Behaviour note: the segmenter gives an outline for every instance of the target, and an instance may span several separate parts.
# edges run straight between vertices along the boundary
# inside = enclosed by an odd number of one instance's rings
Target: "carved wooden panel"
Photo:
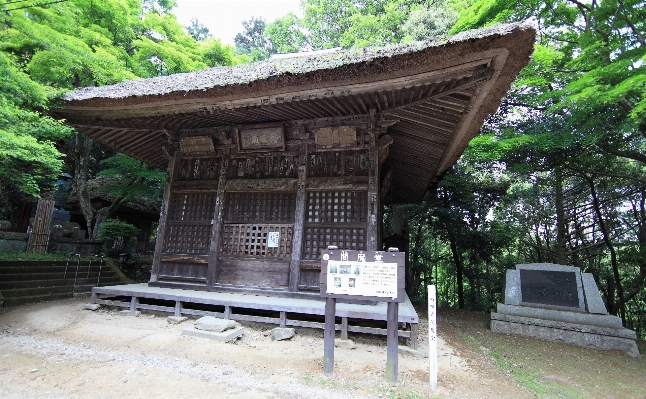
[[[352,126],[340,126],[336,127],[329,127],[321,128],[315,131],[315,143],[317,147],[325,148],[329,148],[337,146],[343,147],[356,146],[357,142],[356,127]]]
[[[241,129],[239,132],[239,150],[244,151],[251,151],[273,149],[280,150],[284,150],[285,146],[284,134],[282,125],[277,127],[269,127],[253,129]]]
[[[258,224],[254,225],[246,224],[224,224],[223,229],[222,243],[221,245],[222,255],[231,256],[283,258],[287,258],[291,255],[293,231],[293,224]],[[278,235],[272,234],[276,239],[273,247],[270,241],[270,232],[274,233],[278,232]]]
[[[219,176],[220,158],[181,158],[176,161],[177,163],[175,168],[176,174],[174,181],[206,180],[217,180]]]
[[[366,228],[361,227],[319,227],[307,225],[305,229],[304,240],[304,252],[303,259],[312,260],[316,260],[320,259],[321,250],[325,249],[330,245],[336,245],[339,249],[366,250]]]
[[[230,192],[226,194],[224,214],[224,219],[225,223],[249,223],[253,224],[262,223],[289,223],[293,224],[295,212],[296,192]]]
[[[367,191],[338,191],[332,192],[312,191],[308,191],[307,196],[306,223],[365,223],[367,220]]]
[[[346,176],[368,176],[369,160],[368,150],[346,150],[344,151],[324,151],[312,152],[309,156],[309,177],[323,177]]]
[[[206,154],[214,152],[214,146],[213,141],[211,137],[203,136],[198,136],[196,137],[184,137],[179,140],[181,151],[186,154]]]
[[[298,175],[298,167],[300,164],[300,157],[297,155],[251,155],[247,157],[235,157],[229,164],[227,175],[227,180],[238,179],[259,179],[282,178],[296,178]]]

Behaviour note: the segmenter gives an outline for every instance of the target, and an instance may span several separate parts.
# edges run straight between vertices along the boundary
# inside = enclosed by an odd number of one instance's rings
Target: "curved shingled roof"
[[[351,49],[316,55],[302,54],[250,64],[123,82],[115,85],[79,89],[66,95],[64,107],[54,111],[83,133],[120,151],[158,167],[165,167],[167,160],[162,149],[181,136],[186,129],[235,126],[285,121],[305,121],[320,118],[338,118],[350,115],[367,115],[372,108],[384,119],[392,121],[387,133],[394,139],[384,169],[392,172],[392,201],[397,202],[417,202],[428,196],[429,190],[456,160],[479,130],[486,116],[496,111],[519,71],[530,61],[536,30],[529,24],[507,24],[463,33],[444,39],[361,49]]]

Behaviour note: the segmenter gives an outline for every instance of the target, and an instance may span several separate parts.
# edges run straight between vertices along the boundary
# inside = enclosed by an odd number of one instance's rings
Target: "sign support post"
[[[437,339],[436,316],[436,285],[428,285],[428,305],[429,341],[428,354],[430,366],[429,369],[430,389],[436,389],[437,385],[438,358],[437,353]]]
[[[323,369],[325,374],[332,374],[334,367],[335,324],[336,302],[336,298],[328,297],[326,298],[325,315],[324,345],[324,352]]]
[[[392,383],[397,382],[398,376],[398,303],[394,302],[388,302],[387,307],[387,351],[386,374],[387,382]]]

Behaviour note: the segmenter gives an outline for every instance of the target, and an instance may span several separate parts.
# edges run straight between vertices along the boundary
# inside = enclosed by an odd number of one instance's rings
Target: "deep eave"
[[[367,114],[372,108],[383,117],[396,121],[386,132],[394,139],[384,169],[392,172],[392,201],[397,202],[418,202],[427,195],[427,191],[456,160],[479,130],[486,116],[496,111],[519,71],[529,62],[533,47],[535,32],[531,26],[514,24],[467,32],[442,42],[425,42],[381,48],[347,50],[319,56],[305,56],[120,83],[116,85],[82,89],[67,95],[65,106],[56,112],[84,134],[133,157],[159,167],[168,164],[162,148],[183,129],[317,119]]]

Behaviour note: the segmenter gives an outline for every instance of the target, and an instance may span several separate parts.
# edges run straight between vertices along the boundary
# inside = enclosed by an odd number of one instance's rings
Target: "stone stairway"
[[[35,261],[13,260],[0,260],[0,302],[4,301],[4,306],[14,306],[29,303],[39,302],[73,297],[75,295],[91,293],[92,287],[96,286],[99,275],[99,260],[94,258],[88,272],[88,260],[81,260],[75,286],[75,278],[77,262],[75,258],[71,258],[65,274],[66,261]],[[129,283],[128,279],[114,266],[110,260],[104,259],[100,272],[99,286],[105,286]]]

